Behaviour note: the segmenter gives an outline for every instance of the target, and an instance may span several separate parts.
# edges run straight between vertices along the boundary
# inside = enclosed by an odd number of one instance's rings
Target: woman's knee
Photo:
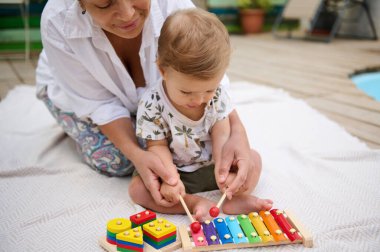
[[[126,176],[132,174],[134,167],[131,161],[127,160],[123,154],[117,149],[112,145],[102,146],[98,148],[89,148],[85,151],[82,151],[82,154],[86,163],[90,165],[93,169],[103,174],[110,176],[118,176],[116,177]]]

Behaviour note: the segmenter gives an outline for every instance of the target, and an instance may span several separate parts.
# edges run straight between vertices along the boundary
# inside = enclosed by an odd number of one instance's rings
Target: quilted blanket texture
[[[250,83],[232,83],[230,93],[240,116],[247,130],[251,146],[261,153],[263,161],[263,173],[254,194],[260,197],[273,199],[275,208],[292,210],[296,216],[313,235],[314,247],[309,250],[301,245],[291,245],[251,249],[258,251],[380,251],[380,150],[371,150],[362,142],[350,135],[341,127],[313,109],[301,100],[295,99],[280,90],[268,88]],[[41,102],[35,98],[35,88],[28,86],[20,86],[10,92],[0,106],[0,251],[12,252],[19,251],[47,251],[51,252],[66,251],[102,251],[97,242],[99,237],[106,235],[106,221],[118,217],[127,217],[143,210],[129,199],[127,189],[130,178],[113,178],[98,174],[85,165],[77,155],[73,141],[66,136]],[[178,225],[190,223],[185,215],[165,215],[157,213]],[[214,191],[201,194],[216,201],[221,197],[219,192]]]

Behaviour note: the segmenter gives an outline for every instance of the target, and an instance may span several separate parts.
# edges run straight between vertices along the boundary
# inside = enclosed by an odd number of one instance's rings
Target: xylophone
[[[306,247],[313,247],[313,241],[310,234],[293,215],[289,210],[283,211],[275,209],[268,211],[253,212],[248,215],[228,216],[224,219],[219,217],[211,221],[207,221],[201,223],[202,229],[198,232],[194,232],[183,225],[179,227],[179,234],[182,244],[183,251],[204,251],[221,250],[241,248],[249,248],[280,245],[291,244],[302,244]]]

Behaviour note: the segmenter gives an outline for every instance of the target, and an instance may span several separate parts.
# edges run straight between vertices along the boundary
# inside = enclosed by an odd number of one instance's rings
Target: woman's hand
[[[160,159],[157,155],[152,152],[146,151],[141,150],[140,154],[137,155],[133,162],[138,172],[146,187],[151,194],[154,200],[157,204],[165,207],[169,207],[173,206],[173,203],[168,201],[164,198],[160,192],[161,185],[162,181],[167,184],[173,186],[177,185],[179,181],[178,175],[169,172],[169,170],[164,167]]]
[[[235,110],[230,115],[231,134],[229,138],[222,148],[222,154],[220,159],[215,161],[215,168],[216,180],[220,189],[228,187],[227,192],[227,197],[231,200],[232,195],[238,192],[243,192],[249,189],[248,182],[253,174],[254,166],[254,161],[253,154],[250,148],[247,136],[244,128]],[[228,185],[225,184],[227,177],[230,172],[235,172],[236,176],[232,182]]]
[[[175,187],[179,179],[177,175],[169,172],[171,171],[165,168],[160,158],[156,154],[141,149],[141,148],[138,144],[132,121],[128,118],[119,118],[107,124],[99,126],[103,134],[132,162],[139,173],[146,187],[150,192],[156,203],[163,206],[169,206],[170,204],[164,199],[160,193],[161,180]]]

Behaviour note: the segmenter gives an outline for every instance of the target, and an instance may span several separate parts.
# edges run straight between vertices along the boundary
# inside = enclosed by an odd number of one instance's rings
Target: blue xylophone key
[[[213,222],[217,231],[219,237],[222,244],[233,243],[234,243],[233,240],[232,236],[223,218],[217,218],[213,220]]]
[[[204,234],[205,234],[208,245],[213,245],[220,244],[218,235],[216,231],[213,223],[208,220],[205,220],[207,221],[201,223],[201,224],[203,228]]]
[[[244,234],[236,218],[231,216],[229,216],[225,218],[227,225],[233,237],[234,243],[248,243],[248,239],[247,238]]]

